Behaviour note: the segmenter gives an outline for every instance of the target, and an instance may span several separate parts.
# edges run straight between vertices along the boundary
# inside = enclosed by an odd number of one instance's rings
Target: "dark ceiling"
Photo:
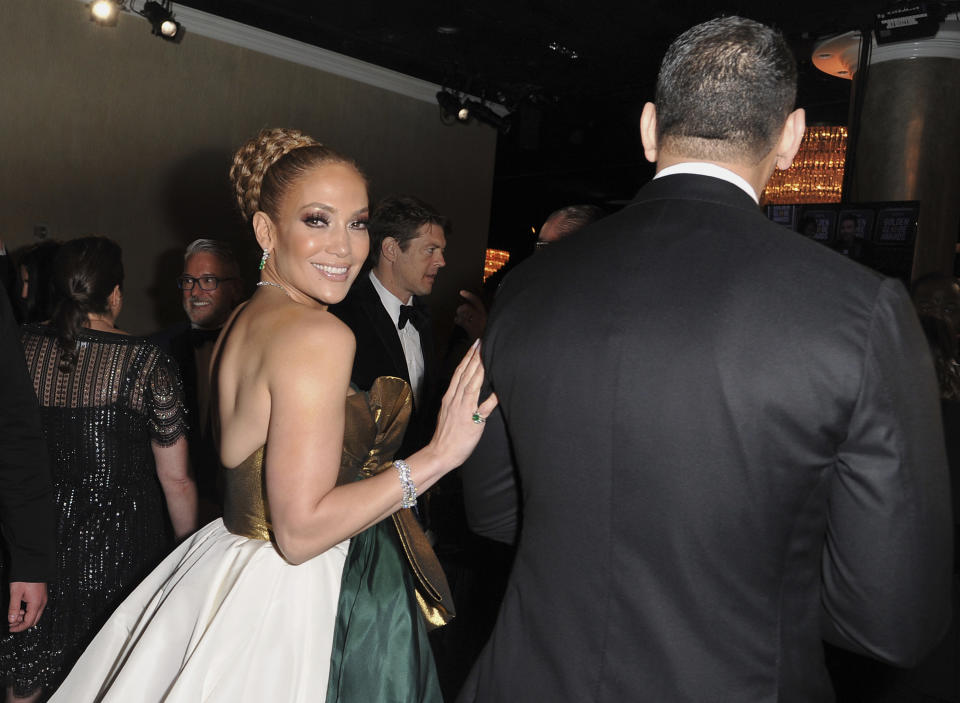
[[[869,23],[883,1],[807,0],[803,3],[751,0],[716,3],[676,0],[621,1],[617,0],[447,0],[443,2],[383,2],[367,1],[324,3],[311,0],[186,0],[183,4],[386,67],[439,84],[476,94],[512,107],[526,99],[607,99],[647,89],[665,48],[676,35],[692,25],[720,14],[740,14],[777,26],[793,41],[801,60],[808,58],[811,38],[839,33]]]
[[[846,124],[851,83],[819,73],[809,61],[813,43],[818,38],[868,26],[888,0],[806,0],[802,3],[773,0],[734,0],[714,4],[701,0],[649,0],[640,3],[615,0],[447,0],[443,2],[389,2],[362,0],[332,4],[309,0],[185,0],[182,4],[315,45],[502,104],[515,115],[510,132],[499,136],[492,239],[501,221],[512,223],[522,200],[540,203],[528,217],[533,222],[543,210],[574,201],[592,201],[609,206],[629,197],[650,172],[641,156],[635,127],[642,102],[651,99],[659,60],[673,37],[694,24],[722,14],[739,14],[779,27],[792,44],[800,67],[799,103],[808,109],[808,122]]]

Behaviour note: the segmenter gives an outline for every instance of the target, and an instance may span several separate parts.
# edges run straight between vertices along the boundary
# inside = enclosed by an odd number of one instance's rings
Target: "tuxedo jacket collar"
[[[371,327],[387,350],[392,363],[397,371],[402,371],[401,377],[409,382],[405,358],[401,344],[394,324],[383,304],[373,284],[365,273],[354,284],[354,294],[360,307],[367,316]]]
[[[628,207],[645,202],[667,199],[681,199],[714,203],[760,214],[757,203],[741,189],[731,183],[714,177],[694,174],[675,174],[652,180],[642,187],[635,198]]]
[[[401,372],[400,376],[409,382],[406,361],[395,324],[388,313],[368,275],[362,273],[355,282],[352,291],[360,307],[368,317],[371,325],[387,350],[396,369]],[[433,370],[433,339],[429,323],[419,332],[424,361],[424,379],[429,378]],[[429,321],[429,307],[415,295],[411,303],[426,315]]]

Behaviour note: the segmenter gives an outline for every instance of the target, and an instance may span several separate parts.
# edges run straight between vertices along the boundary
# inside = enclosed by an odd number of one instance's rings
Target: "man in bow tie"
[[[179,366],[190,417],[189,447],[192,465],[196,474],[200,494],[202,518],[213,518],[219,515],[221,502],[216,486],[216,475],[219,464],[209,427],[209,407],[210,391],[209,366],[213,347],[221,328],[242,297],[242,283],[238,261],[227,243],[210,239],[196,239],[185,249],[183,273],[177,280],[187,321],[155,335],[150,339],[172,356]]]
[[[409,381],[413,394],[413,415],[398,456],[403,457],[425,445],[433,433],[439,396],[433,334],[428,308],[421,298],[431,292],[439,269],[445,266],[444,251],[449,224],[447,219],[428,204],[412,196],[389,196],[373,210],[368,226],[370,237],[369,272],[358,277],[345,300],[329,309],[352,329],[357,341],[352,380],[359,388],[367,390],[377,376],[395,376]]]

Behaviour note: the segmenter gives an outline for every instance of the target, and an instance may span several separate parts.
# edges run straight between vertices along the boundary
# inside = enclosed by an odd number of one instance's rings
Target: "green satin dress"
[[[402,511],[351,538],[342,574],[326,697],[327,703],[443,703],[427,630],[444,623],[445,610],[427,606],[438,601],[452,607],[447,586],[435,557],[410,511]],[[369,477],[390,468],[393,455],[400,445],[411,410],[410,389],[406,382],[399,378],[383,377],[376,379],[370,392],[359,391],[347,397],[344,441],[338,485]],[[264,452],[263,448],[238,467],[226,473],[224,523],[231,533],[254,539],[273,541],[264,481]],[[423,593],[435,596],[424,601]]]
[[[424,606],[415,589],[415,583],[422,591],[424,579],[420,573],[416,581],[410,571],[418,563],[410,547],[423,543],[399,538],[397,521],[387,519],[352,538],[343,572],[327,693],[327,703],[443,702],[433,658],[427,638],[428,618],[434,620],[436,616]],[[340,476],[361,479],[387,469],[401,442],[411,408],[409,387],[401,378],[383,377],[377,379],[368,393],[359,392],[348,397],[345,434]],[[402,511],[398,518],[411,517],[409,511]]]

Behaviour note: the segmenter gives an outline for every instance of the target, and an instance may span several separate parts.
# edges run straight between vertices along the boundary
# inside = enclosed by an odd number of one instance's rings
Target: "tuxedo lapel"
[[[396,327],[383,305],[381,299],[367,276],[361,282],[361,287],[358,291],[360,307],[368,318],[371,329],[373,329],[389,355],[394,371],[393,375],[400,377],[409,382],[410,381],[406,361]]]

